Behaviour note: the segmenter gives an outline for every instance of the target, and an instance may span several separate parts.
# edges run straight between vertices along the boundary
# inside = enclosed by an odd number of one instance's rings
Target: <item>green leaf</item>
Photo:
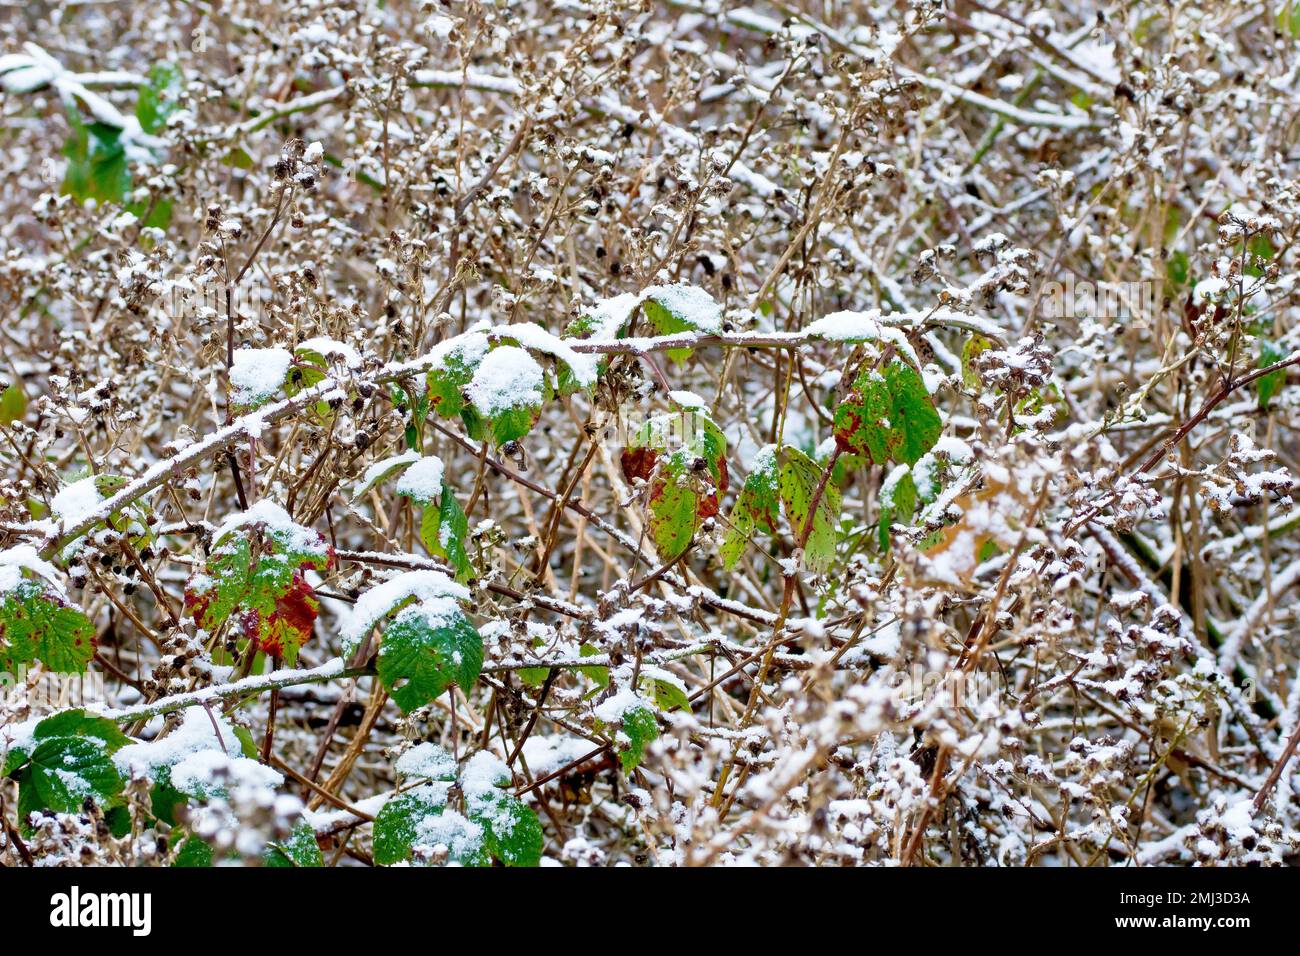
[[[744,483],[729,518],[729,525],[719,548],[724,566],[728,571],[737,564],[753,534],[759,530],[774,534],[779,510],[779,471],[775,446],[768,446],[762,449],[755,458],[753,468]]]
[[[478,679],[483,659],[483,644],[480,634],[450,599],[404,607],[383,630],[377,668],[381,681],[404,712],[409,712],[434,700],[454,682],[468,693]]]
[[[74,737],[93,738],[99,740],[110,754],[131,742],[130,738],[123,733],[115,722],[107,718],[90,715],[80,708],[57,713],[39,722],[32,733],[36,741],[59,737]]]
[[[1187,286],[1190,273],[1190,262],[1188,254],[1178,249],[1172,253],[1167,261],[1166,266],[1167,275],[1171,284],[1176,290]]]
[[[490,349],[486,335],[479,333],[466,336],[440,355],[436,347],[433,366],[429,374],[430,400],[442,416],[459,413],[474,438],[486,430],[497,445],[520,439],[528,433],[539,418],[542,404],[553,395],[551,383],[542,367],[527,350],[506,338]]]
[[[101,806],[108,806],[119,797],[123,789],[123,782],[103,741],[96,738],[54,737],[38,742],[20,778],[20,789],[26,795],[21,802],[24,807],[44,809],[62,813],[79,813],[85,801],[91,799]]]
[[[198,837],[194,836],[189,836],[184,839],[172,860],[172,866],[179,868],[206,868],[213,866],[213,851],[210,845]]]
[[[685,551],[693,539],[697,526],[698,509],[696,492],[690,482],[689,469],[677,454],[667,459],[652,479],[648,495],[649,529],[662,561],[673,561]]]
[[[148,134],[154,134],[164,127],[167,120],[178,108],[178,98],[183,87],[180,69],[173,63],[157,63],[150,69],[146,83],[140,89],[136,107],[136,116],[144,132]]]
[[[62,191],[81,203],[90,198],[100,202],[121,203],[130,186],[130,176],[124,148],[120,141],[120,129],[98,122],[85,123],[75,111],[70,109],[68,115],[71,131],[62,152],[68,160]]]
[[[22,741],[16,741],[10,744],[5,752],[3,764],[0,768],[0,777],[7,777],[21,769],[30,759],[33,744]]]
[[[644,757],[646,747],[658,737],[659,731],[657,719],[652,711],[643,706],[635,706],[624,712],[621,717],[622,731],[619,741],[619,756],[621,765],[625,773],[629,773],[639,766]]]
[[[544,684],[547,677],[550,672],[551,668],[541,667],[534,668],[520,668],[516,671],[516,675],[525,686],[536,688]]]
[[[621,457],[625,476],[648,478],[648,528],[661,558],[669,562],[681,555],[693,540],[700,520],[717,515],[720,496],[728,486],[725,436],[705,410],[696,408],[679,410],[652,417],[629,437],[629,445]]]
[[[104,815],[104,819],[111,835],[117,839],[121,839],[131,833],[133,826],[130,810],[124,805],[119,804],[108,809]]]
[[[300,345],[294,348],[290,368],[283,386],[286,397],[292,398],[301,392],[318,384],[326,378],[330,365],[324,354],[312,348],[305,348]],[[317,401],[312,408],[315,415],[323,424],[331,422],[335,413],[328,401]],[[363,492],[357,492],[357,497]]]
[[[0,669],[14,674],[23,666],[39,659],[50,671],[61,673],[83,673],[94,654],[95,638],[93,625],[81,610],[69,604],[51,588],[38,581],[22,580],[0,596]]]
[[[1292,38],[1300,39],[1300,4],[1294,0],[1290,0],[1279,5],[1277,16],[1278,31],[1284,34],[1289,34]]]
[[[825,571],[835,559],[836,531],[841,504],[840,491],[828,480],[813,513],[812,501],[821,480],[822,469],[809,457],[800,450],[787,446],[782,453],[783,462],[779,477],[779,488],[786,515],[796,540],[803,536],[811,521],[804,550],[804,559],[809,568],[815,571]]]
[[[979,374],[974,365],[974,361],[980,354],[993,348],[993,342],[981,334],[974,333],[967,341],[963,347],[961,358],[961,369],[963,384],[969,390],[979,392],[981,381]]]
[[[671,681],[658,678],[650,678],[649,682],[654,701],[657,707],[664,711],[680,709],[689,713],[691,709],[690,701],[685,691],[679,686]]]
[[[467,812],[469,819],[483,827],[485,849],[507,867],[534,867],[539,865],[543,848],[544,834],[536,813],[511,793],[499,792],[489,795],[475,796],[467,799]]]
[[[234,147],[221,161],[224,165],[243,170],[247,170],[252,169],[255,165],[253,158],[241,147]]]
[[[526,404],[518,407],[506,409],[493,414],[490,418],[492,434],[495,444],[499,445],[522,438],[528,434],[540,416],[540,405]]]
[[[23,419],[27,406],[27,400],[24,392],[17,383],[10,383],[0,394],[0,424],[7,425]]]
[[[356,487],[352,495],[353,500],[359,499],[371,490],[396,475],[404,471],[420,459],[417,451],[409,451],[402,454],[386,458],[376,462],[367,468],[360,485]]]
[[[1260,409],[1266,411],[1272,398],[1286,385],[1286,369],[1279,369],[1257,379],[1255,384]],[[1265,368],[1286,358],[1288,353],[1271,341],[1262,341],[1260,348],[1260,356],[1257,367]]]
[[[242,755],[247,758],[255,760],[259,759],[260,755],[257,743],[254,739],[251,731],[247,727],[239,725],[234,725],[233,729],[233,733],[239,742]]]
[[[646,290],[642,305],[644,313],[656,335],[673,335],[678,333],[696,331],[707,333],[716,332],[720,326],[721,308],[706,291],[692,286],[677,285],[664,287],[653,287]],[[668,357],[679,365],[684,364],[691,355],[691,348],[667,349]]]
[[[910,522],[915,510],[918,494],[911,470],[907,465],[900,465],[887,477],[880,490],[878,531],[881,550],[886,552],[890,546],[890,532],[893,524]]]
[[[584,666],[578,668],[578,671],[602,689],[608,686],[610,681],[609,668],[605,666]],[[579,648],[579,656],[584,658],[589,657],[600,656],[602,652],[596,647],[589,644],[582,644]]]
[[[387,866],[409,859],[416,836],[418,825],[425,817],[442,810],[442,803],[431,803],[426,795],[427,787],[420,787],[389,800],[379,811],[374,822],[373,841],[374,860],[377,864]]]
[[[469,536],[468,519],[454,492],[444,479],[441,493],[437,507],[424,507],[420,527],[421,539],[430,554],[447,560],[455,571],[455,579],[462,582],[474,577],[475,570],[467,555],[465,544]]]
[[[267,867],[278,868],[318,868],[324,866],[324,860],[313,828],[305,822],[298,825],[293,831],[289,839],[281,843],[272,843],[264,852],[264,862]]]
[[[171,201],[162,199],[151,202],[128,203],[125,208],[139,219],[141,228],[156,228],[165,230],[171,221],[174,207]],[[145,248],[153,248],[146,244]]]
[[[471,408],[464,394],[464,390],[472,380],[474,373],[489,348],[486,336],[476,333],[459,337],[437,354],[434,363],[427,376],[430,409],[443,418],[461,416]]]
[[[866,369],[860,374],[848,396],[835,410],[835,436],[840,449],[869,456],[875,464],[882,464],[891,459],[912,465],[932,447],[940,435],[942,423],[920,376],[908,363],[895,359],[881,372]]]
[[[1247,246],[1248,251],[1247,264],[1244,271],[1248,276],[1259,277],[1263,275],[1268,263],[1274,256],[1276,251],[1269,236],[1265,233],[1260,233],[1251,238]]]
[[[170,784],[170,766],[161,766],[153,771],[154,785],[150,791],[150,807],[152,815],[161,822],[174,826],[178,821],[177,810],[189,804],[190,797]]]
[[[440,843],[447,846],[450,860],[465,866],[486,866],[491,862],[482,827],[446,807],[446,787],[434,784],[417,787],[388,801],[375,817],[373,846],[375,863],[388,866],[411,859],[414,846]]]

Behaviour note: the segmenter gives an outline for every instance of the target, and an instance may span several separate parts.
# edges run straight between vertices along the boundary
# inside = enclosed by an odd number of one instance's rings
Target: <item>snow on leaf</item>
[[[453,600],[445,597],[431,599],[402,609],[383,630],[377,667],[380,679],[403,711],[409,712],[434,700],[455,682],[467,693],[477,680],[483,661],[483,639]]]
[[[620,763],[625,773],[629,773],[638,767],[644,758],[645,748],[659,736],[658,722],[652,710],[643,706],[638,706],[625,711],[622,716],[622,727],[619,739],[619,755]]]
[[[707,292],[696,287],[684,285],[648,287],[641,296],[643,310],[655,333],[659,335],[671,335],[683,332],[697,331],[706,334],[720,332],[722,325],[722,308]],[[691,354],[691,348],[667,350],[668,356],[679,365],[684,364]]]
[[[499,791],[491,795],[467,798],[467,813],[470,820],[477,823],[483,828],[485,848],[494,857],[507,867],[534,867],[539,864],[543,849],[544,835],[537,814],[512,794]]]
[[[279,843],[272,843],[264,853],[264,862],[266,866],[274,868],[318,868],[324,866],[324,859],[313,829],[309,824],[301,823],[294,829],[289,838]]]
[[[111,758],[109,744],[97,736],[57,736],[42,739],[37,742],[30,759],[19,775],[19,817],[24,826],[32,810],[43,809],[61,813],[78,813],[88,799],[105,808],[119,800],[123,787],[123,782]]]
[[[217,797],[227,798],[234,788],[245,787],[255,790],[272,790],[283,783],[283,778],[278,772],[254,759],[243,756],[232,756],[216,747],[195,751],[183,758],[169,768],[169,784],[180,794],[202,800],[208,800]]]
[[[640,296],[634,293],[622,293],[614,297],[602,300],[584,312],[568,326],[565,332],[566,336],[587,339],[607,340],[620,337],[641,300]]]
[[[29,736],[16,739],[9,745],[1,776],[8,776],[31,759],[32,753],[42,741],[62,737],[91,739],[98,741],[110,755],[131,742],[114,722],[106,718],[90,715],[81,709],[70,709],[37,721]]]
[[[246,409],[253,408],[265,403],[277,394],[285,383],[293,360],[293,354],[284,348],[262,348],[258,349],[243,349],[234,352],[234,360],[230,370],[231,401],[235,406]]]
[[[894,524],[910,522],[917,503],[917,488],[910,468],[906,465],[898,465],[887,477],[881,486],[878,498],[879,502],[878,535],[882,551],[888,550],[890,543],[891,529]]]
[[[544,396],[545,376],[540,364],[525,350],[515,346],[504,345],[489,352],[478,365],[465,391],[475,409],[490,422],[492,434],[498,445],[521,438],[529,432],[539,416]]]
[[[392,613],[404,607],[412,600],[426,602],[446,598],[456,601],[470,601],[470,592],[465,587],[452,581],[446,574],[436,570],[418,570],[399,574],[363,593],[356,603],[341,630],[341,637],[346,655],[354,653],[371,630]]]
[[[472,380],[476,369],[489,350],[488,337],[480,331],[472,330],[436,345],[431,353],[433,364],[427,376],[430,408],[443,418],[463,417],[472,437],[478,438],[478,430],[473,423],[480,420],[465,395],[465,390]]]
[[[444,469],[441,459],[435,456],[418,457],[404,469],[394,488],[398,495],[412,498],[417,504],[428,506],[442,494],[445,487],[443,480]]]
[[[374,857],[377,864],[388,866],[411,860],[417,849],[427,854],[442,847],[449,862],[464,866],[487,866],[490,862],[482,828],[446,806],[446,785],[428,784],[408,791],[387,802],[377,815],[374,826]]]
[[[401,454],[385,458],[370,465],[364,473],[361,481],[352,495],[353,500],[359,499],[377,485],[410,466],[421,459],[420,452],[413,450],[409,450]]]
[[[455,759],[441,747],[433,743],[423,742],[408,750],[399,757],[394,765],[397,772],[405,777],[447,781],[454,780],[457,768]]]
[[[562,339],[535,323],[519,323],[494,328],[490,334],[494,339],[511,341],[532,351],[547,355],[563,363],[574,385],[580,388],[588,388],[595,384],[598,376],[599,356],[578,353]]]
[[[504,762],[488,751],[480,751],[468,760],[461,774],[461,788],[465,797],[465,811],[468,818],[483,829],[485,847],[490,854],[506,866],[529,867],[538,865],[543,847],[543,832],[536,813],[507,791],[499,788],[510,785],[511,772]]]
[[[214,757],[223,755],[231,760],[251,757],[255,753],[241,737],[242,728],[233,725],[225,716],[198,706],[188,708],[183,712],[180,724],[169,732],[153,740],[127,743],[114,753],[113,760],[123,778],[142,778],[152,783],[151,798],[153,816],[170,825],[175,823],[175,810],[188,802],[191,792],[184,792],[172,780],[173,768],[190,761],[188,768],[180,776],[180,784],[194,790],[192,786],[203,766],[210,766]],[[191,761],[202,753],[210,756]]]
[[[213,866],[213,851],[211,846],[200,838],[195,836],[188,836],[181,843],[172,859],[171,866],[179,868],[206,868]]]

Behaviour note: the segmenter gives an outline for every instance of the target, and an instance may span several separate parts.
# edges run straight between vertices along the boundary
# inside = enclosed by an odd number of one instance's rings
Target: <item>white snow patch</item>
[[[235,352],[233,364],[230,370],[231,398],[234,403],[243,406],[255,405],[272,397],[279,391],[286,379],[293,359],[292,353],[282,348],[265,348],[261,349],[243,349]]]
[[[524,349],[513,346],[502,346],[491,351],[483,358],[466,390],[471,401],[480,412],[490,417],[514,409],[540,406],[543,398],[544,373],[537,361]]]

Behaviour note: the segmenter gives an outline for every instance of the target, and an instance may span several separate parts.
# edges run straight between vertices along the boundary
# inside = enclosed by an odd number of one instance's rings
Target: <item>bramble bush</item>
[[[1115,865],[1295,863],[1300,837],[1293,755],[1300,737],[1297,471],[1300,6],[905,0],[889,4],[661,0],[138,3],[68,0],[12,7],[0,21],[3,121],[0,344],[0,862],[9,865]]]

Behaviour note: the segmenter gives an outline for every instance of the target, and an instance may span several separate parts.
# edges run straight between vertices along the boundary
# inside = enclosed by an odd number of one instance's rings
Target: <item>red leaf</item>
[[[244,631],[251,637],[257,638],[259,647],[263,652],[279,657],[284,657],[287,648],[294,657],[297,651],[311,636],[319,608],[319,603],[312,588],[301,572],[295,574],[290,588],[276,603],[276,608],[262,626],[253,631]]]
[[[621,465],[625,477],[630,483],[634,478],[648,479],[658,459],[658,452],[648,447],[626,448],[621,455]]]

